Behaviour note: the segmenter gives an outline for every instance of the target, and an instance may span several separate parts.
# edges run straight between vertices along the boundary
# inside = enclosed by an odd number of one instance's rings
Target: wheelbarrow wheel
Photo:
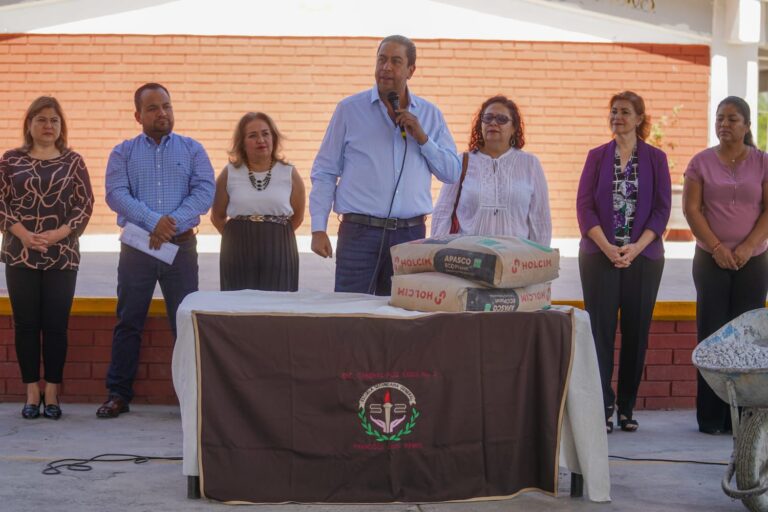
[[[738,489],[743,490],[757,487],[768,478],[768,409],[745,408],[742,414],[740,427],[737,437],[735,452],[736,471],[735,475]],[[743,503],[751,512],[768,512],[768,493],[765,493],[741,499]]]

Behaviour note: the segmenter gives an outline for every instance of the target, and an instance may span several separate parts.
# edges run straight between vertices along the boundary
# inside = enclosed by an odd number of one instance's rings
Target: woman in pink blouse
[[[6,282],[13,313],[16,353],[28,396],[21,415],[29,420],[39,417],[41,401],[45,403],[43,415],[51,419],[60,419],[61,413],[58,398],[67,349],[67,330],[80,258],[78,240],[90,218],[93,206],[93,198],[87,169],[81,156],[67,147],[67,127],[61,107],[56,98],[43,96],[32,102],[26,113],[23,126],[24,144],[19,148],[6,152],[0,160],[0,227],[3,237],[0,259],[5,265]],[[40,379],[41,339],[45,386],[43,395],[38,384]]]
[[[768,199],[768,157],[754,146],[750,129],[750,108],[743,99],[731,96],[720,102],[716,113],[715,126],[719,144],[694,155],[685,173],[684,194],[684,213],[697,242],[693,263],[693,277],[697,292],[697,336],[699,343],[728,322],[747,311],[764,307],[768,290],[768,211],[765,206]],[[717,396],[699,374],[697,400],[697,419],[700,432],[712,434],[726,433],[731,430],[730,407]]]
[[[494,96],[484,102],[475,117],[469,144],[469,153],[465,154],[462,175],[459,183],[443,185],[432,216],[431,236],[439,236],[451,233],[452,217],[455,206],[458,222],[458,233],[469,235],[489,235],[522,237],[546,246],[551,243],[551,222],[547,184],[543,169],[537,157],[521,150],[525,143],[523,122],[517,104],[504,96]]]

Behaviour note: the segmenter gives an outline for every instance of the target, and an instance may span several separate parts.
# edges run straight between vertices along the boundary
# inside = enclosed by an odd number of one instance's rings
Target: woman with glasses
[[[613,432],[614,402],[618,409],[618,424],[623,431],[634,432],[639,426],[633,415],[639,384],[641,380],[653,311],[664,265],[664,248],[661,240],[670,215],[671,187],[667,158],[664,152],[644,142],[650,131],[650,121],[642,98],[634,92],[626,91],[614,95],[610,101],[609,124],[614,137],[612,141],[589,151],[580,179],[577,196],[577,216],[581,234],[579,265],[585,308],[590,316],[602,383],[607,433]],[[614,345],[619,309],[620,315],[621,342],[617,394],[611,388],[614,360]]]
[[[40,405],[44,400],[43,417],[56,420],[62,416],[58,393],[63,377],[67,348],[67,328],[80,260],[78,237],[83,233],[90,219],[93,207],[93,197],[87,169],[83,158],[68,147],[66,122],[59,102],[54,97],[42,96],[33,101],[27,110],[23,125],[23,146],[5,153],[0,161],[0,227],[3,237],[0,259],[5,265],[6,281],[13,314],[16,353],[26,391],[26,402],[21,413],[26,420],[40,417]],[[44,369],[44,394],[39,387],[41,355]]]
[[[432,237],[453,233],[469,235],[513,236],[525,238],[546,246],[551,242],[551,222],[546,179],[541,165],[537,157],[521,150],[525,144],[524,127],[520,112],[516,104],[504,96],[498,95],[490,98],[483,103],[474,120],[469,143],[469,152],[464,154],[462,173],[458,183],[443,185],[433,213],[431,232]]]
[[[305,205],[305,191],[303,182],[296,168],[284,160],[280,154],[282,136],[271,117],[261,112],[250,112],[242,116],[235,128],[229,163],[218,176],[216,191],[211,213],[212,223],[222,235],[220,257],[220,286],[222,291],[250,289],[270,291],[298,291],[299,259],[295,231],[303,221]]]

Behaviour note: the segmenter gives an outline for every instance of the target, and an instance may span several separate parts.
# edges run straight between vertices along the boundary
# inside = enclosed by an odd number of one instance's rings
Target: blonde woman
[[[280,142],[282,137],[273,120],[267,114],[250,112],[244,115],[235,129],[229,163],[219,176],[211,215],[212,223],[222,235],[220,258],[220,272],[221,290],[254,289],[272,291],[298,291],[299,262],[295,231],[303,221],[306,198],[303,182],[297,170],[280,156]]]

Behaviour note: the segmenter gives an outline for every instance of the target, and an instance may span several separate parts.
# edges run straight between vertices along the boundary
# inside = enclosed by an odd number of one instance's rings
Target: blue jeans
[[[424,224],[412,227],[390,230],[342,221],[338,233],[335,281],[335,291],[363,293],[386,296],[391,294],[391,279],[393,272],[390,249],[394,245],[418,239],[425,238],[426,228]]]
[[[110,396],[117,395],[129,402],[133,397],[133,383],[138,365],[142,333],[156,284],[159,282],[166,306],[167,316],[175,339],[176,336],[176,311],[185,296],[198,290],[198,265],[196,247],[196,239],[194,237],[178,245],[179,249],[172,266],[122,243],[118,267],[117,306],[117,314],[118,320],[113,332],[112,355],[106,381]]]

